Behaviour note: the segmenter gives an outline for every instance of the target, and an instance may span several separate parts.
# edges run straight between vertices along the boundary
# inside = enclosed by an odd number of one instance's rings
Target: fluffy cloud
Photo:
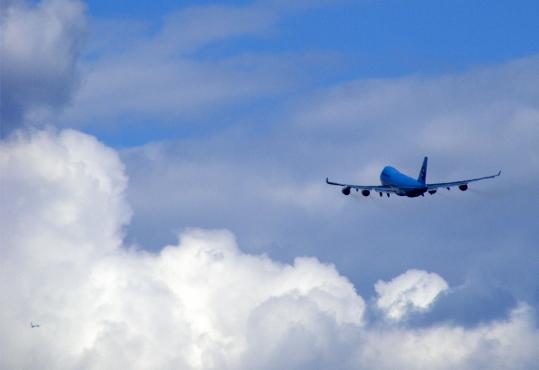
[[[43,119],[43,114],[61,107],[68,101],[77,81],[76,74],[76,62],[85,28],[84,7],[79,1],[63,0],[47,0],[35,5],[28,4],[24,1],[8,2],[2,5],[2,14],[0,18],[0,52],[2,59],[0,66],[0,83],[2,90],[0,110],[1,130],[3,136],[26,120]]]
[[[359,357],[365,369],[461,369],[465,370],[480,369],[534,369],[539,359],[539,354],[536,348],[539,340],[539,333],[535,323],[530,315],[530,307],[523,305],[513,310],[508,319],[480,325],[474,328],[465,329],[459,326],[443,325],[435,326],[424,329],[385,328],[369,331],[359,348]]]
[[[123,197],[126,181],[121,164],[113,151],[103,146],[92,137],[73,131],[59,133],[37,132],[2,144],[0,170],[3,175],[2,188],[5,199],[2,208],[2,289],[5,293],[0,325],[3,334],[1,368],[37,368],[46,365],[56,368],[113,368],[115,364],[128,364],[130,368],[236,368],[245,355],[245,361],[255,361],[257,354],[249,352],[264,340],[269,345],[261,347],[269,359],[275,357],[280,349],[292,344],[290,334],[305,341],[305,357],[319,350],[329,351],[330,338],[311,341],[315,335],[331,336],[347,325],[361,326],[364,304],[352,285],[331,266],[324,265],[312,258],[297,258],[293,265],[283,265],[263,256],[246,255],[239,251],[230,232],[191,230],[184,233],[178,246],[168,246],[156,255],[121,246],[121,229],[131,215]],[[39,330],[25,330],[31,318],[41,322]]]
[[[436,369],[489,367],[498,369],[533,368],[539,337],[531,309],[522,304],[505,320],[488,323],[472,329],[448,325],[416,329],[366,324],[364,317],[365,303],[348,280],[339,274],[333,266],[323,264],[313,258],[296,258],[293,264],[281,264],[263,255],[250,255],[240,251],[233,236],[226,231],[185,230],[178,244],[165,247],[157,254],[122,245],[122,228],[129,220],[130,212],[124,198],[126,178],[117,154],[88,135],[69,130],[61,132],[33,132],[2,143],[0,149],[3,203],[1,216],[0,283],[3,294],[0,316],[0,368],[109,369],[123,367],[134,369],[198,369],[351,368],[358,369],[431,368]],[[420,271],[412,271],[432,282],[436,277]],[[28,328],[31,319],[41,322],[38,329]],[[413,298],[413,302],[420,307],[426,301]]]
[[[410,311],[419,310],[419,311],[428,309],[440,293],[448,289],[448,285],[444,279],[437,274],[413,269],[415,270],[409,270],[388,282],[378,281],[375,285],[375,289],[378,295],[376,303],[377,307],[385,312],[390,319],[396,320],[400,320]]]

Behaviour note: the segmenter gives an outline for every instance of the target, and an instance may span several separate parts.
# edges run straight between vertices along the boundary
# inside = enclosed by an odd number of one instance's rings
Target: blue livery
[[[342,187],[342,193],[349,196],[351,189],[360,190],[364,196],[369,196],[371,191],[378,192],[381,197],[384,193],[389,197],[391,193],[401,196],[414,197],[423,196],[427,192],[432,195],[436,193],[438,188],[445,188],[449,191],[451,187],[457,186],[460,190],[464,191],[468,189],[468,184],[472,182],[488,179],[500,176],[501,171],[494,175],[477,178],[441,183],[426,183],[428,157],[425,157],[417,179],[415,179],[402,173],[393,167],[389,166],[384,167],[380,175],[381,185],[361,185],[343,184],[329,181],[326,177],[326,183],[330,185],[334,185]]]

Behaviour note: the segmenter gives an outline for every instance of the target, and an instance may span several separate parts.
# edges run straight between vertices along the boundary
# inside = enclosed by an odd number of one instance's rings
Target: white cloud
[[[261,36],[270,32],[278,18],[276,12],[270,9],[259,6],[240,6],[209,5],[189,7],[178,11],[167,16],[160,34],[154,44],[160,47],[168,46],[169,50],[184,53],[188,53],[202,46],[215,42],[241,36]]]
[[[243,102],[263,96],[271,95],[284,89],[289,83],[282,78],[273,78],[271,72],[274,67],[269,63],[262,61],[245,63],[240,60],[212,61],[199,62],[181,57],[172,58],[161,54],[147,55],[145,51],[140,51],[141,57],[136,53],[113,59],[103,59],[87,66],[87,73],[80,90],[74,97],[73,103],[62,116],[62,121],[79,126],[104,126],[117,124],[127,117],[129,122],[151,117],[168,122],[172,119],[190,118],[194,115],[204,115],[233,102]]]
[[[460,369],[464,370],[481,369],[532,369],[536,367],[539,356],[537,349],[539,342],[539,333],[530,313],[530,307],[523,304],[512,311],[507,320],[493,322],[466,329],[458,326],[442,325],[421,329],[399,328],[379,328],[370,331],[359,348],[358,358],[366,369],[406,369],[410,370],[419,369]]]
[[[51,109],[58,109],[67,102],[76,83],[76,61],[85,29],[84,6],[80,1],[56,0],[48,0],[35,5],[30,5],[23,1],[11,2],[3,5],[0,20],[0,52],[2,59],[0,66],[0,84],[2,88],[2,94],[0,111],[2,124],[2,134],[8,133],[25,119],[32,121],[36,115],[41,117]]]
[[[396,320],[400,320],[406,316],[410,311],[423,311],[429,308],[439,294],[448,289],[448,285],[444,279],[435,273],[430,273],[426,271],[413,269],[407,271],[388,282],[378,281],[375,285],[375,289],[378,295],[376,302],[377,307],[383,311],[390,319]]]
[[[2,144],[1,153],[2,192],[6,197],[2,207],[2,290],[7,298],[0,317],[2,336],[1,368],[36,368],[46,366],[57,368],[112,368],[114,363],[127,363],[129,368],[169,368],[173,366],[192,368],[236,368],[245,350],[259,341],[260,331],[268,330],[282,335],[273,341],[286,340],[290,326],[316,335],[319,325],[316,320],[323,320],[334,330],[346,325],[361,325],[364,304],[350,283],[331,266],[324,265],[312,258],[297,258],[293,265],[283,265],[263,256],[246,255],[239,251],[230,232],[191,230],[182,235],[179,246],[168,246],[156,255],[121,247],[121,226],[130,218],[128,208],[123,199],[123,191],[126,183],[121,164],[114,152],[87,135],[71,131],[59,133],[37,132]],[[25,330],[32,318],[40,322],[40,330]]]
[[[133,369],[203,369],[346,368],[361,369],[430,368],[434,369],[490,367],[500,369],[533,368],[539,337],[530,308],[522,304],[507,320],[489,323],[470,329],[448,325],[419,329],[363,324],[364,302],[347,279],[340,275],[333,266],[323,264],[313,258],[296,258],[293,264],[282,264],[264,256],[246,254],[240,251],[233,236],[227,231],[185,230],[176,246],[168,246],[156,254],[122,246],[121,230],[131,215],[124,199],[126,179],[116,153],[89,136],[73,131],[35,132],[2,142],[0,149],[3,201],[1,210],[0,285],[3,299],[0,314],[0,368],[111,369],[121,367]],[[428,275],[422,291],[408,300],[419,307],[428,306],[432,282],[442,278]],[[29,327],[30,320],[36,320],[42,325],[37,330]]]
[[[95,33],[101,40],[89,42],[94,46],[92,58],[84,63],[85,78],[71,105],[61,119],[73,126],[115,125],[142,119],[152,122],[169,122],[206,115],[233,103],[237,106],[262,97],[272,96],[289,88],[300,70],[294,63],[299,58],[246,53],[242,51],[207,57],[195,54],[216,43],[226,48],[226,42],[241,37],[262,37],[271,33],[279,16],[277,10],[255,4],[247,6],[234,6],[214,5],[187,7],[166,16],[162,24],[156,25],[156,31],[136,23],[130,24],[121,20],[114,26],[115,21],[91,24],[96,28],[89,30]],[[117,40],[117,27],[122,27],[121,35],[125,35],[124,40]],[[112,40],[113,48],[106,44],[106,40]]]

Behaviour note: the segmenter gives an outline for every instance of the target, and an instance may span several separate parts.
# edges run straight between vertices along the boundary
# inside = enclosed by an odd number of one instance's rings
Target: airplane
[[[427,184],[426,181],[428,157],[425,157],[418,177],[419,178],[415,179],[400,172],[392,166],[385,166],[380,175],[381,185],[362,185],[344,184],[330,181],[326,177],[326,184],[332,185],[341,186],[343,195],[350,195],[351,189],[360,190],[363,196],[369,196],[371,191],[378,192],[381,198],[385,193],[389,198],[391,193],[401,196],[414,197],[423,196],[427,192],[432,195],[436,193],[439,188],[445,188],[449,191],[451,187],[457,186],[462,191],[467,191],[469,183],[487,179],[494,178],[501,175],[501,171],[494,175],[470,179],[451,182]]]
[[[31,328],[39,328],[40,326],[39,324],[34,321],[31,321],[30,326],[31,324]]]

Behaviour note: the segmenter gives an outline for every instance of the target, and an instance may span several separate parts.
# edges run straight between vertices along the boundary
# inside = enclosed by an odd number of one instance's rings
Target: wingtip
[[[497,175],[498,176],[500,176],[502,171],[500,169]]]
[[[327,182],[325,183],[329,183],[329,179],[327,176],[325,181]]]

